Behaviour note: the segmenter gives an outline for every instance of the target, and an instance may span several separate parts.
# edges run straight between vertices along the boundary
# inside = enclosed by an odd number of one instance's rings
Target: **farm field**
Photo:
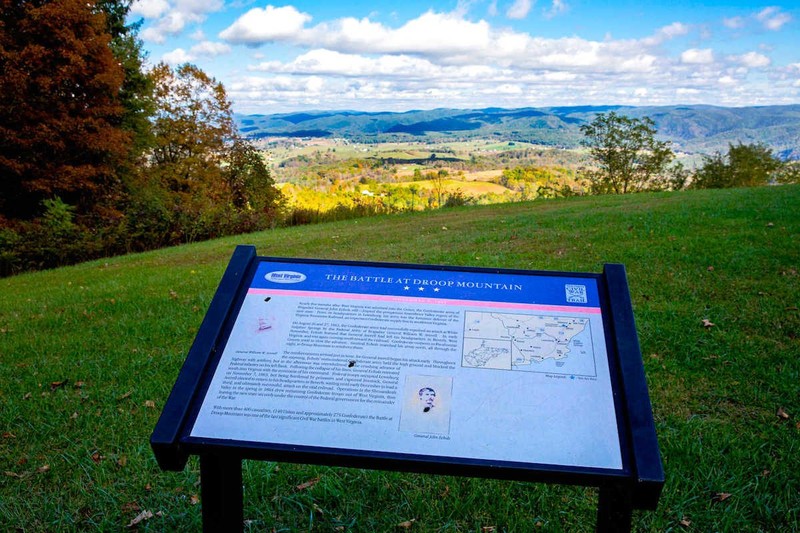
[[[273,170],[273,175],[287,197],[290,208],[316,212],[322,217],[334,210],[375,209],[379,212],[391,212],[442,207],[450,198],[450,204],[488,204],[531,199],[541,195],[550,196],[566,187],[571,191],[581,191],[581,185],[575,177],[576,170],[586,159],[586,152],[580,149],[565,150],[522,142],[487,140],[434,140],[361,144],[335,138],[331,139],[261,139],[260,145]],[[518,174],[510,179],[504,174],[519,168],[536,173],[520,181]]]

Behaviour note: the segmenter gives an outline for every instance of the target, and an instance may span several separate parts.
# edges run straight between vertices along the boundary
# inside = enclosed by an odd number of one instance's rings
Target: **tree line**
[[[0,275],[67,264],[88,259],[266,228],[275,222],[282,198],[261,155],[236,129],[229,100],[223,85],[190,63],[173,68],[163,64],[147,69],[137,25],[126,22],[132,0],[0,0]]]
[[[800,183],[800,165],[796,162],[783,161],[767,147],[761,144],[730,144],[727,155],[718,152],[710,156],[704,156],[701,165],[693,171],[686,169],[677,159],[668,142],[657,140],[655,124],[651,118],[635,119],[611,112],[597,115],[591,123],[582,125],[580,129],[584,135],[583,145],[588,148],[593,164],[591,168],[581,169],[580,176],[587,186],[588,192],[594,194],[620,194],[648,191],[745,187],[789,183]]]

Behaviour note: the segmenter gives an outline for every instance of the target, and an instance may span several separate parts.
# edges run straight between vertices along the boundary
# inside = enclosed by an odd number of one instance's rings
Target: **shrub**
[[[730,144],[728,154],[724,156],[719,152],[712,156],[705,156],[703,165],[696,172],[692,184],[692,188],[701,189],[743,187],[761,186],[773,183],[780,174],[784,164],[779,158],[772,154],[772,150],[761,144],[755,144],[747,145],[740,143],[736,146]]]
[[[464,206],[472,204],[472,198],[464,193],[461,189],[457,189],[454,193],[449,194],[443,206],[446,208]]]

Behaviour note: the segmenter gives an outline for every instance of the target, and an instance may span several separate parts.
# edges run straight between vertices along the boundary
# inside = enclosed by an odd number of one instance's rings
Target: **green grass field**
[[[634,513],[636,531],[799,531],[800,520],[800,186],[751,189],[609,196],[440,210],[285,229],[128,256],[0,280],[0,531],[117,531],[147,511],[137,528],[152,531],[200,530],[199,467],[194,459],[182,473],[161,473],[149,447],[149,437],[235,244],[253,244],[266,255],[599,272],[606,261],[626,264],[666,474],[666,486],[657,511]],[[247,531],[592,531],[597,495],[595,489],[245,461],[245,513]]]

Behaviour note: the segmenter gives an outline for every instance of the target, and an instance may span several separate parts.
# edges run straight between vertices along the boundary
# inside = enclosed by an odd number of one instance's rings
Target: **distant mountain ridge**
[[[786,159],[800,159],[800,105],[767,106],[732,108],[705,105],[641,106],[593,106],[528,108],[442,109],[395,112],[320,111],[264,115],[235,115],[240,131],[254,139],[277,137],[341,137],[360,142],[375,142],[409,139],[449,139],[492,138],[566,147],[578,146],[582,137],[579,126],[589,122],[598,114],[612,111],[634,118],[650,117],[656,123],[660,138],[671,141],[675,150],[691,153],[726,152],[729,143],[762,143],[772,148],[775,153]]]

